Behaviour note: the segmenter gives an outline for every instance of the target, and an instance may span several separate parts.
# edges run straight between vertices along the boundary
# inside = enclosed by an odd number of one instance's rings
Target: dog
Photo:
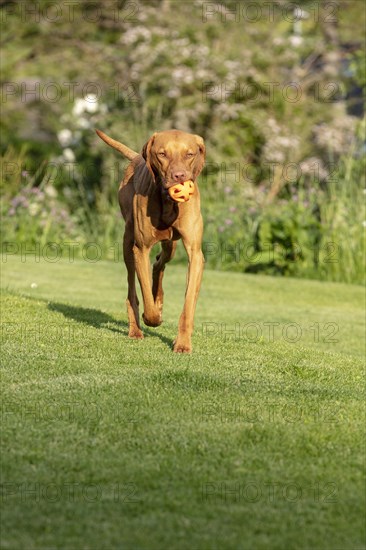
[[[139,318],[139,303],[136,292],[135,277],[136,272],[140,285],[143,299],[144,311],[142,316],[145,326],[156,327],[162,323],[163,295],[162,285],[165,266],[174,256],[178,240],[182,239],[188,258],[188,271],[184,306],[178,323],[178,333],[173,345],[173,351],[177,353],[190,353],[192,349],[191,338],[193,330],[195,309],[201,284],[204,262],[202,247],[203,224],[200,206],[200,195],[196,180],[204,165],[206,152],[204,141],[200,136],[173,129],[155,133],[144,145],[140,154],[96,129],[96,132],[100,138],[131,161],[126,170],[120,186],[118,195],[121,211],[125,221],[125,231],[123,241],[123,253],[127,270],[128,286],[127,308],[129,325],[129,338],[143,339]],[[187,202],[176,202],[170,197],[169,188],[188,181],[193,182],[195,192]],[[161,249],[152,268],[152,282],[149,255],[152,246],[161,241]]]

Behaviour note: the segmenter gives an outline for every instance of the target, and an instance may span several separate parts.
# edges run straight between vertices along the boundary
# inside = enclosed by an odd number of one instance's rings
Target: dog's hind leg
[[[138,339],[142,339],[143,335],[139,321],[139,303],[136,291],[135,278],[135,262],[133,250],[134,241],[133,238],[133,228],[129,227],[129,223],[126,223],[126,228],[124,236],[123,245],[124,260],[126,265],[128,277],[128,296],[126,301],[129,325],[129,337]]]

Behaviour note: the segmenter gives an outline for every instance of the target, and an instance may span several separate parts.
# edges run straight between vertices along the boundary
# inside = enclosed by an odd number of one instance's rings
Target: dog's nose
[[[186,177],[186,173],[183,171],[176,171],[178,172],[173,172],[173,177],[174,181],[183,183],[185,181]]]

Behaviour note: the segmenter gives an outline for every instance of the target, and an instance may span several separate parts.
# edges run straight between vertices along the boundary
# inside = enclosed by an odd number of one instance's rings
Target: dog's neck
[[[151,179],[149,194],[154,195],[154,202],[159,204],[159,212],[155,218],[155,225],[158,229],[163,230],[171,227],[178,217],[179,213],[179,204],[170,197],[168,191],[163,185],[161,178],[159,174],[154,174],[155,177]]]
[[[178,217],[179,210],[177,202],[173,201],[170,197],[166,189],[162,185],[158,183],[158,186],[160,191],[161,213],[160,218],[164,225],[170,227]]]

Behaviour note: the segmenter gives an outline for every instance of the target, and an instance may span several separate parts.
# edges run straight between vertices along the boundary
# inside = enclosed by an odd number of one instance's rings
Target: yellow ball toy
[[[168,189],[169,196],[176,202],[188,202],[191,197],[194,194],[195,188],[193,181],[189,180],[182,183],[176,184]]]

